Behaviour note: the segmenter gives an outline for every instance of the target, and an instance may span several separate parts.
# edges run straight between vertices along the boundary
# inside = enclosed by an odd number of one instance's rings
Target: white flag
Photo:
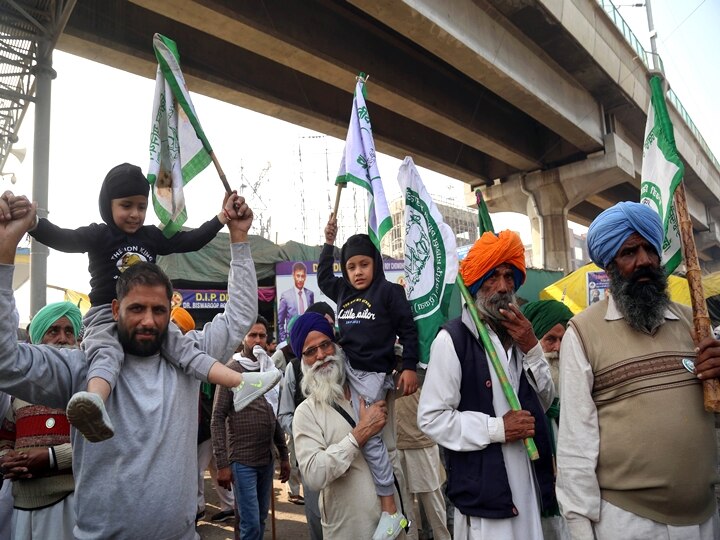
[[[429,359],[430,347],[441,325],[447,322],[449,303],[458,273],[458,260],[455,235],[451,228],[443,222],[443,218],[425,187],[411,157],[406,157],[399,170],[398,181],[405,200],[405,256],[404,264],[407,293],[419,335],[419,356],[421,365],[426,365]]]
[[[369,214],[368,219],[368,235],[379,251],[382,238],[392,227],[392,222],[376,160],[376,155],[369,115],[365,101],[365,84],[361,74],[357,81],[345,147],[338,174],[336,184],[354,183],[367,190]]]
[[[661,260],[668,274],[673,272],[682,260],[681,243],[678,220],[674,205],[674,194],[684,175],[684,166],[678,155],[675,143],[673,129],[666,107],[661,78],[654,76],[650,79],[651,101],[646,125],[641,176],[641,189],[640,202],[653,208],[659,215],[663,223],[664,231]]]
[[[179,65],[179,55],[174,41],[155,33],[153,44],[158,63],[153,111],[150,147],[150,163],[148,173],[148,180],[152,187],[153,203],[156,214],[162,224],[164,236],[170,237],[180,230],[187,218],[183,189],[185,185],[211,163],[210,153],[212,149],[203,132],[198,120]]]

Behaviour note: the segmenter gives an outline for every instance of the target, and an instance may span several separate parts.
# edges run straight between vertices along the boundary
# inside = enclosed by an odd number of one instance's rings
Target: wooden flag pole
[[[337,184],[337,188],[333,214],[332,214],[335,219],[337,219],[341,194],[343,189],[346,185],[345,183],[339,183],[341,184]]]
[[[228,194],[232,193],[232,191],[220,164],[213,150],[209,154],[218,173],[222,183],[225,189]]]
[[[684,182],[681,182],[674,194],[675,208],[678,220],[684,259],[686,266],[686,276],[690,292],[693,314],[694,327],[697,343],[712,335],[712,327],[704,295],[702,279],[690,216],[688,211],[684,186]],[[710,412],[720,412],[720,380],[716,378],[703,380],[704,404],[705,409]]]

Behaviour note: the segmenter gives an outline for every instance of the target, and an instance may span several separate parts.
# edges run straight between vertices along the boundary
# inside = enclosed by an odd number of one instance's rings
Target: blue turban
[[[82,316],[80,310],[73,303],[64,301],[64,302],[51,303],[42,308],[32,319],[29,332],[32,343],[37,344],[41,343],[43,337],[49,328],[59,319],[66,316],[72,325],[76,338],[82,326]]]
[[[662,223],[658,214],[647,205],[633,202],[621,202],[600,213],[591,224],[587,234],[587,244],[590,258],[599,267],[605,269],[608,265],[613,260],[624,243],[630,235],[636,232],[652,244],[660,257],[662,253],[662,245],[664,236]]]
[[[290,342],[292,350],[299,359],[301,357],[305,342],[310,332],[317,331],[322,333],[332,340],[334,340],[334,333],[333,328],[324,316],[318,313],[311,312],[307,312],[296,319],[290,330]]]

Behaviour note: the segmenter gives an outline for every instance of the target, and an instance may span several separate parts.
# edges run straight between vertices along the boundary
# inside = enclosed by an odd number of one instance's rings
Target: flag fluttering
[[[661,259],[667,273],[672,273],[682,261],[680,230],[674,204],[674,194],[684,175],[684,166],[676,150],[673,128],[667,109],[661,79],[654,75],[650,80],[651,94],[651,101],[648,113],[643,150],[643,158],[641,174],[641,189],[640,202],[649,206],[659,213],[664,229],[664,238]]]
[[[361,73],[357,80],[346,142],[337,177],[335,184],[342,184],[353,183],[368,191],[368,233],[372,241],[379,250],[383,236],[392,228],[392,222],[376,160],[376,155],[370,118],[365,100],[366,96],[365,79]]]
[[[441,325],[447,321],[450,300],[458,271],[455,234],[446,223],[426,189],[412,159],[407,156],[399,169],[398,180],[405,202],[405,244],[404,265],[406,284],[406,292],[411,306],[419,337],[419,356],[421,365],[426,366],[429,359],[430,347]]]
[[[166,237],[170,237],[180,230],[187,217],[183,187],[212,162],[212,149],[200,125],[180,68],[179,55],[175,41],[156,33],[153,40],[153,46],[158,63],[152,121],[150,147],[150,163],[148,171],[148,180],[152,187],[153,205]]]
[[[495,232],[491,217],[490,217],[488,209],[480,189],[475,190],[478,213],[479,237],[485,232]]]

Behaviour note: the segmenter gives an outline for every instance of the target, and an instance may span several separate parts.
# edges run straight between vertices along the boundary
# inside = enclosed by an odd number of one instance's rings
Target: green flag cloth
[[[641,176],[641,189],[640,202],[649,206],[659,213],[664,229],[664,237],[661,258],[667,273],[672,273],[682,261],[681,243],[678,221],[674,206],[674,194],[684,175],[684,166],[677,152],[672,124],[669,117],[662,87],[662,81],[657,75],[650,78],[651,101],[646,125]]]
[[[430,347],[440,327],[448,318],[448,309],[458,270],[455,234],[448,225],[444,223],[443,218],[426,189],[411,157],[406,157],[399,170],[398,181],[405,198],[405,247],[404,264],[406,283],[406,290],[418,331],[420,364],[425,367],[429,361]]]
[[[212,149],[200,125],[180,68],[178,49],[173,41],[159,34],[154,34],[153,45],[158,64],[152,121],[150,147],[150,165],[148,171],[148,180],[152,187],[153,205],[166,237],[170,237],[180,230],[187,218],[183,189],[186,184],[210,164]]]
[[[481,236],[485,232],[495,232],[491,218],[486,204],[483,197],[480,189],[476,189],[475,191],[478,210],[479,236]]]
[[[392,227],[392,222],[377,164],[376,155],[369,113],[365,101],[366,95],[364,75],[361,73],[357,80],[345,148],[335,184],[344,184],[351,182],[367,190],[368,196],[368,236],[380,252],[382,238]]]

